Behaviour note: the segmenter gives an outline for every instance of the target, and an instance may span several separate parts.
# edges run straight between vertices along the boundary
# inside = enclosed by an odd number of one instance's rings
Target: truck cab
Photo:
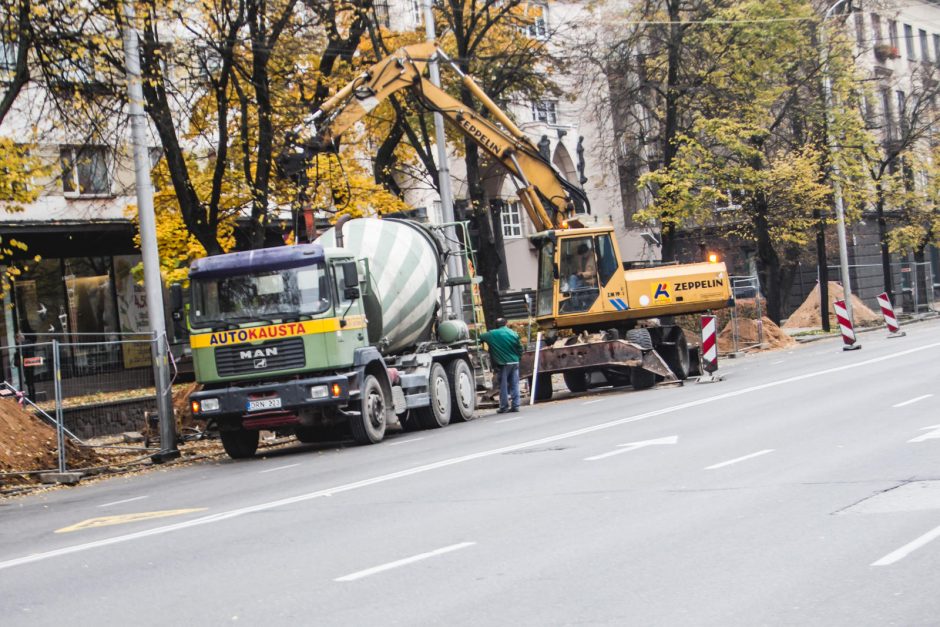
[[[303,440],[305,429],[325,425],[358,394],[351,377],[361,353],[369,348],[361,290],[368,284],[367,274],[360,275],[360,264],[343,249],[326,250],[318,244],[249,251],[197,260],[191,267],[190,339],[197,381],[204,385],[204,390],[190,396],[196,416],[216,422],[227,450],[234,457],[250,456],[257,446],[257,429],[294,431]]]

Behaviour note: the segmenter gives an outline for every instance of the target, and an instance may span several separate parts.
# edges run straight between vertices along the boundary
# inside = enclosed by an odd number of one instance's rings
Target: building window
[[[892,47],[897,48],[899,47],[898,36],[898,26],[896,20],[888,20],[888,28],[889,42]]]
[[[504,239],[516,239],[523,237],[522,226],[522,218],[521,205],[520,201],[510,201],[502,203],[501,216],[501,220],[502,234]]]
[[[912,26],[905,24],[904,27],[904,33],[907,56],[909,60],[916,60],[916,54],[913,30]]]
[[[897,106],[897,113],[899,126],[903,134],[906,130],[906,97],[905,92],[901,90],[896,90]]]
[[[930,60],[930,56],[928,36],[926,30],[919,30],[919,35],[921,51],[921,59],[924,63],[928,63]]]
[[[890,93],[887,89],[881,90],[881,94],[883,117],[883,125],[885,137],[889,141],[894,139],[894,126],[892,113]]]
[[[933,35],[934,51],[934,59],[937,64],[940,65],[940,35],[935,34]]]
[[[0,42],[0,71],[6,71],[11,72],[15,71],[16,67],[18,52],[18,46],[15,42],[8,40],[4,37]]]
[[[547,13],[548,9],[547,4],[533,3],[526,6],[526,14],[531,21],[525,26],[525,33],[530,37],[537,39],[544,39],[548,37]]]
[[[860,49],[864,49],[866,42],[865,31],[864,14],[861,12],[855,12],[854,17],[857,44]]]
[[[876,13],[871,13],[871,23],[872,27],[874,44],[878,45],[882,43],[883,36],[880,16]]]
[[[386,28],[390,28],[390,17],[389,6],[387,0],[378,0],[373,3],[377,25]]]
[[[88,196],[97,196],[110,194],[110,180],[108,170],[108,152],[106,147],[100,146],[69,146],[60,148],[60,162],[62,169],[62,176],[63,190],[67,195]]]
[[[557,102],[550,100],[532,101],[532,121],[541,122],[552,125],[557,124]]]
[[[410,6],[412,18],[413,23],[416,28],[423,24],[423,8],[422,4],[423,0],[410,0]]]

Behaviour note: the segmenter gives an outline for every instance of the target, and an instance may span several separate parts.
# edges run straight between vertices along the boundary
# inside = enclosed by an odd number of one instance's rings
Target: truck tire
[[[472,370],[465,359],[455,359],[447,366],[447,374],[451,391],[451,411],[450,418],[451,422],[466,422],[472,420],[475,416],[476,390],[476,381]]]
[[[653,342],[649,330],[645,328],[636,328],[627,331],[624,339],[629,342],[633,343],[645,350],[653,349]]]
[[[687,340],[680,328],[677,332],[675,344],[669,345],[662,345],[657,350],[671,370],[679,380],[686,380],[690,373],[691,360]]]
[[[434,362],[431,367],[428,382],[429,406],[415,409],[419,424],[426,429],[440,428],[449,424],[451,415],[451,392],[446,371],[440,363]]]
[[[605,377],[612,387],[620,387],[630,385],[630,375],[628,372],[616,371],[611,369],[607,369],[603,372]]]
[[[382,387],[377,378],[371,374],[367,374],[362,381],[360,399],[360,408],[359,415],[350,415],[350,427],[354,440],[359,444],[372,444],[380,442],[384,437],[386,426],[386,415],[387,401]]]
[[[552,379],[551,374],[546,374],[542,373],[537,375],[536,379],[535,402],[541,402],[551,400],[553,393]]]
[[[565,384],[570,391],[574,393],[578,393],[585,392],[588,387],[588,372],[584,370],[563,371],[563,377]]]
[[[257,450],[259,444],[260,432],[253,430],[239,429],[237,430],[224,430],[219,433],[221,437],[224,449],[231,459],[244,459],[253,457]]]
[[[631,369],[630,379],[631,385],[635,390],[641,390],[650,388],[654,386],[656,382],[657,376],[656,374],[639,367],[635,367]]]

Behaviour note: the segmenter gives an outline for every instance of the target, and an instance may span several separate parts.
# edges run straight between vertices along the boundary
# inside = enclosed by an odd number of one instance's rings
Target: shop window
[[[62,178],[63,190],[66,195],[83,196],[98,196],[110,194],[111,189],[108,162],[108,149],[103,146],[67,146],[60,149],[60,161],[62,169]]]

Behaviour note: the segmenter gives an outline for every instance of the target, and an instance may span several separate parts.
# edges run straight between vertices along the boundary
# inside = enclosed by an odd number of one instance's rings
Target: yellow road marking
[[[55,533],[65,533],[87,529],[117,525],[146,520],[162,518],[203,511],[208,508],[192,508],[188,509],[182,509],[135,513],[91,518],[73,525],[56,530]]]

